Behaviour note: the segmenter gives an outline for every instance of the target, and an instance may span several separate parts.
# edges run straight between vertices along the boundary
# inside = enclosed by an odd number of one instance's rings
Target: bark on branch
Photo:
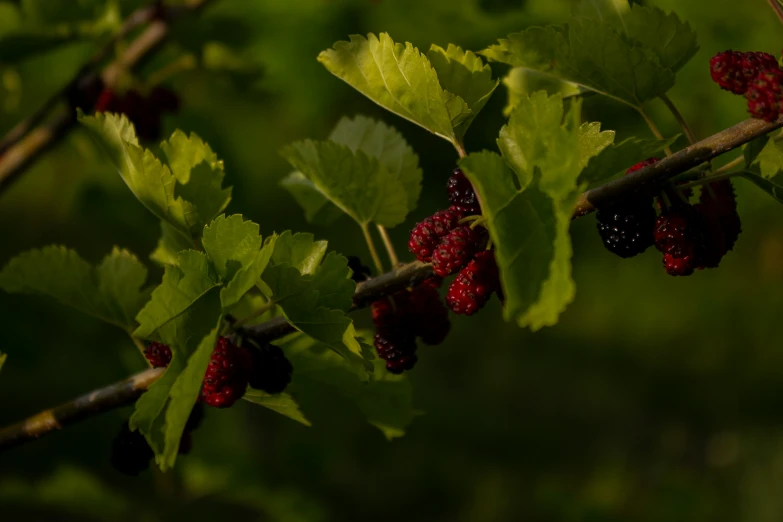
[[[114,88],[122,71],[130,70],[138,66],[158,48],[168,35],[172,23],[184,16],[192,14],[205,7],[214,0],[192,0],[183,4],[166,8],[156,4],[140,8],[126,18],[120,30],[87,62],[67,85],[51,97],[29,117],[15,126],[0,142],[0,196],[31,165],[47,150],[64,138],[76,122],[76,114],[69,105],[69,97],[77,90],[85,87],[99,75],[105,88]],[[142,25],[147,25],[146,29],[134,39],[117,59],[98,69],[114,49],[117,41]],[[81,107],[89,113],[93,107]],[[62,101],[67,107],[59,107]]]

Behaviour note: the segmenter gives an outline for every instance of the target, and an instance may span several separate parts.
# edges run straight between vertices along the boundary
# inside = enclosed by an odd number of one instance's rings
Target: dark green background
[[[603,250],[591,215],[572,226],[577,297],[557,326],[534,334],[503,322],[497,300],[475,318],[453,317],[453,333],[443,346],[421,349],[420,363],[410,375],[420,415],[403,438],[389,443],[348,404],[329,394],[307,411],[314,425],[311,429],[244,402],[227,411],[211,410],[194,439],[194,450],[167,476],[149,471],[134,480],[115,473],[107,463],[111,439],[130,408],[110,412],[0,455],[0,515],[1,519],[210,520],[236,515],[236,520],[307,521],[361,521],[676,520],[777,521],[783,517],[783,346],[780,335],[783,276],[783,209],[751,185],[736,182],[744,232],[720,268],[680,279],[666,276],[656,251],[624,261]],[[277,152],[286,142],[307,137],[322,139],[341,115],[370,114],[399,128],[419,154],[425,175],[420,207],[391,235],[404,258],[407,232],[414,222],[447,204],[443,187],[456,159],[449,144],[382,110],[329,74],[314,57],[347,34],[388,31],[396,41],[411,41],[421,49],[452,42],[477,51],[508,33],[530,25],[563,22],[575,2],[560,0],[381,0],[377,1],[277,0],[220,0],[206,16],[240,17],[244,26],[229,25],[222,37],[246,38],[246,57],[264,66],[263,78],[249,87],[206,71],[188,71],[167,81],[182,96],[182,112],[165,120],[166,133],[178,128],[200,134],[224,159],[235,197],[229,208],[259,223],[263,234],[284,230],[311,231],[342,253],[368,257],[358,229],[345,217],[329,230],[308,225],[291,197],[276,184],[290,170]],[[76,248],[90,261],[97,261],[117,243],[145,257],[156,245],[158,225],[96,152],[83,132],[75,131],[0,198],[0,264],[25,249],[57,242]],[[39,298],[0,294],[0,349],[9,356],[0,376],[0,424],[5,424],[146,367],[134,347],[121,331]],[[681,73],[671,96],[702,138],[747,117],[742,99],[719,90],[709,79],[708,58],[726,48],[780,53],[783,30],[764,0],[662,0],[649,3],[676,11],[698,31],[701,51]],[[32,58],[12,70],[1,66],[0,131],[8,129],[72,76],[97,43],[86,42]],[[623,137],[650,134],[635,113],[594,96],[585,101],[585,120],[599,120]],[[493,149],[507,95],[502,84],[467,135],[467,150]],[[652,115],[667,136],[681,132],[661,104],[651,103]],[[171,43],[146,70],[162,66],[182,48]],[[194,26],[183,25],[179,46],[194,36]]]

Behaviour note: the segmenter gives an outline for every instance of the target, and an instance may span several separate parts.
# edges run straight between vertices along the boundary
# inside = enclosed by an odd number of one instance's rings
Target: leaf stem
[[[382,263],[377,251],[370,233],[369,227],[365,224],[360,225],[366,242],[378,274],[382,274],[384,271]]]
[[[150,363],[145,354],[146,348],[141,340],[137,338],[129,331],[128,333],[132,341],[136,346],[139,350],[142,356],[149,366],[152,367],[151,363]]]
[[[456,139],[452,142],[457,151],[459,158],[463,158],[467,156],[467,154],[463,144],[460,140]]]
[[[688,140],[691,145],[697,142],[697,139],[695,135],[687,122],[672,100],[668,96],[667,94],[662,94],[660,98],[678,122],[683,130]]]
[[[645,121],[648,126],[657,139],[664,140],[664,138],[660,131],[657,127],[654,122],[647,113],[642,105],[635,107]],[[670,147],[666,147],[664,150],[667,156],[671,156],[672,154]]]
[[[393,268],[400,264],[396,251],[392,242],[385,227],[381,225],[377,225],[377,228],[382,239],[391,263]]]
[[[769,5],[771,6],[781,23],[783,24],[783,7],[779,4],[777,0],[768,0]]]
[[[270,300],[262,306],[245,316],[234,321],[230,326],[229,333],[235,331],[242,326],[252,320],[264,314],[274,308],[277,304],[272,300]]]

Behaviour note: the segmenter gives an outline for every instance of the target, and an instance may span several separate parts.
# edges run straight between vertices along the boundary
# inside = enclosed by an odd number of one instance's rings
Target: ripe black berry
[[[656,248],[664,254],[664,264],[668,274],[678,276],[691,275],[696,267],[701,266],[704,253],[704,222],[698,212],[690,205],[681,204],[664,209],[656,221],[654,231],[654,241]]]
[[[363,264],[358,256],[348,256],[348,266],[352,271],[351,277],[354,282],[358,283],[362,282],[366,280],[371,276],[370,268]]]
[[[397,374],[413,368],[417,361],[416,353],[417,349],[414,330],[410,322],[410,304],[408,292],[404,290],[394,295],[394,301],[390,298],[383,298],[374,302],[371,307],[373,321],[376,328],[374,343],[378,356],[386,362],[387,371]]]
[[[643,252],[653,244],[653,228],[655,224],[656,216],[651,199],[634,201],[618,206],[599,209],[596,214],[598,231],[606,248],[611,252],[623,258],[630,258]]]
[[[111,451],[111,464],[118,471],[126,475],[135,476],[149,467],[150,462],[154,454],[143,435],[137,431],[130,431],[127,420],[121,427],[119,432],[113,440]]]
[[[447,183],[447,190],[452,210],[455,210],[464,216],[477,214],[481,214],[481,208],[473,186],[461,170],[458,168],[454,170]]]
[[[248,383],[253,388],[261,390],[273,394],[282,392],[290,383],[293,368],[290,362],[285,356],[281,348],[275,345],[270,344],[266,344],[260,347],[250,347],[249,349],[252,361],[252,369]]]

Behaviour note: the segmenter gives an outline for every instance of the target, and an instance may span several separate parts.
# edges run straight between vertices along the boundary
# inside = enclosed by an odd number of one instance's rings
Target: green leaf
[[[675,142],[678,136],[665,140],[629,138],[619,143],[613,143],[614,137],[614,131],[600,131],[600,123],[586,123],[581,126],[580,143],[580,165],[584,166],[577,182],[590,186],[606,180],[626,171],[630,167],[639,162],[654,156],[665,148]],[[611,139],[606,146],[607,139],[611,137]]]
[[[668,14],[659,8],[634,4],[631,9],[630,13],[623,17],[623,24],[627,35],[635,45],[639,46],[655,55],[663,68],[676,72],[680,70],[699,50],[696,34],[687,22],[682,22],[674,12]]]
[[[763,178],[769,180],[774,178],[783,171],[783,148],[778,141],[765,136],[750,143],[745,149],[746,163],[750,169],[755,171]],[[749,156],[753,156],[751,160]]]
[[[755,184],[755,185],[781,203],[783,203],[783,186],[777,184],[763,177],[748,172],[741,175],[741,176]]]
[[[271,260],[271,263],[275,265],[285,263],[290,265],[297,269],[303,275],[313,274],[316,270],[325,256],[328,243],[322,240],[315,242],[314,235],[307,233],[299,233],[293,234],[289,231],[285,231],[276,238],[274,242],[274,249]]]
[[[260,390],[249,388],[243,398],[252,403],[260,405],[296,421],[306,426],[312,425],[301,410],[299,405],[294,398],[288,393],[270,394]]]
[[[205,303],[201,305],[205,312],[188,310],[191,316],[188,321],[189,331],[186,330],[188,351],[191,352],[186,367],[180,374],[172,386],[168,405],[165,413],[164,450],[162,455],[157,455],[156,460],[162,471],[173,467],[178,453],[181,438],[188,418],[198,398],[206,371],[213,352],[223,318],[220,314],[219,298],[214,290],[204,298]],[[193,318],[199,318],[201,325],[194,324]],[[177,339],[182,339],[183,333],[178,332]],[[192,344],[196,344],[194,351],[189,349]],[[212,321],[206,320],[212,316]]]
[[[645,102],[667,92],[674,84],[674,74],[659,63],[658,58],[651,53],[636,47],[614,29],[608,20],[575,19],[567,26],[534,27],[511,35],[480,53],[491,60],[510,64],[515,67],[522,67],[551,75],[638,108]]]
[[[86,116],[80,112],[79,121],[89,129],[96,141],[108,155],[124,180],[139,201],[161,220],[165,220],[185,236],[190,238],[199,237],[204,226],[220,213],[230,201],[230,189],[222,190],[223,171],[222,163],[217,160],[209,147],[193,134],[189,139],[180,132],[175,133],[169,142],[162,145],[173,170],[163,163],[150,151],[140,147],[133,126],[125,116],[99,113],[94,116]]]
[[[471,112],[454,129],[458,139],[462,139],[473,120],[484,107],[500,81],[492,79],[492,73],[489,65],[485,65],[480,58],[470,51],[464,51],[461,47],[449,44],[446,50],[436,45],[432,45],[427,55],[436,71],[440,85],[449,93],[457,96],[467,104]]]
[[[1,371],[7,358],[7,354],[0,352],[0,369]]]
[[[409,43],[404,44],[396,43],[384,32],[378,37],[371,33],[366,37],[351,34],[350,41],[338,41],[333,48],[320,53],[318,59],[330,72],[356,89],[376,103],[393,112],[452,142],[456,141],[455,127],[471,114],[468,105],[458,96],[444,91],[439,82],[437,74],[427,58]]]
[[[400,133],[394,128],[383,123],[361,115],[357,115],[352,119],[344,117],[339,121],[329,136],[330,140],[348,147],[355,153],[359,150],[376,159],[401,182],[407,196],[407,213],[416,208],[421,190],[422,174],[418,156]]]
[[[51,246],[23,253],[10,260],[0,273],[0,288],[9,293],[40,294],[51,297],[60,302],[127,330],[135,328],[134,318],[149,296],[149,292],[142,289],[147,276],[147,270],[132,253],[116,247],[97,267],[93,267],[72,250],[59,246]]]
[[[176,266],[167,266],[161,284],[152,292],[151,299],[138,314],[136,319],[140,325],[133,334],[137,337],[147,339],[160,327],[188,309],[197,300],[211,289],[219,285],[220,281],[208,257],[203,253],[191,250],[178,253],[178,262]]]
[[[230,281],[238,269],[242,268],[253,262],[263,243],[259,230],[259,226],[251,221],[245,221],[240,214],[235,214],[228,217],[222,214],[205,227],[202,239],[202,244],[216,271],[223,281]]]
[[[290,193],[305,212],[305,217],[308,222],[314,224],[327,227],[332,225],[343,214],[342,210],[328,200],[308,178],[299,171],[293,171],[281,180],[280,184]]]
[[[385,368],[385,362],[376,358],[374,362],[374,370],[369,378],[363,370],[351,365],[321,343],[313,343],[312,339],[301,338],[284,347],[285,352],[295,369],[292,382],[289,388],[293,393],[305,395],[310,383],[314,382],[329,386],[345,398],[355,403],[368,422],[382,431],[388,439],[402,436],[415,415],[412,405],[412,394],[410,384],[406,377],[391,375]]]
[[[551,95],[558,93],[562,94],[565,98],[595,93],[588,91],[570,82],[563,81],[547,74],[521,67],[513,67],[506,75],[502,81],[507,89],[508,100],[503,112],[504,116],[508,117],[521,99],[538,90],[544,90]]]
[[[291,165],[307,177],[322,194],[362,226],[374,222],[391,228],[403,222],[407,214],[408,197],[404,183],[377,159],[369,156],[361,150],[354,152],[348,147],[331,141],[319,142],[307,140],[289,144],[281,152]]]
[[[573,103],[564,124],[562,99],[559,95],[549,98],[541,91],[522,101],[501,133],[498,143],[513,171],[509,169],[501,156],[490,152],[472,154],[460,161],[460,165],[478,192],[495,249],[505,296],[504,315],[507,320],[514,319],[521,326],[528,326],[533,330],[555,324],[560,314],[573,299],[576,289],[570,273],[572,251],[569,229],[573,208],[582,188],[578,182],[581,161],[579,144],[580,132],[578,117],[581,104]]]
[[[156,248],[150,255],[151,260],[165,267],[167,265],[176,265],[178,261],[177,256],[179,252],[193,248],[193,244],[191,240],[180,232],[166,221],[161,221],[161,235]]]
[[[265,289],[292,325],[300,331],[328,345],[333,350],[353,363],[369,369],[369,365],[365,362],[366,354],[356,339],[351,319],[346,314],[351,305],[355,284],[350,278],[351,272],[344,257],[333,253],[323,258],[324,245],[312,241],[312,236],[305,234],[292,235],[287,232],[278,237],[272,259],[262,275]]]

